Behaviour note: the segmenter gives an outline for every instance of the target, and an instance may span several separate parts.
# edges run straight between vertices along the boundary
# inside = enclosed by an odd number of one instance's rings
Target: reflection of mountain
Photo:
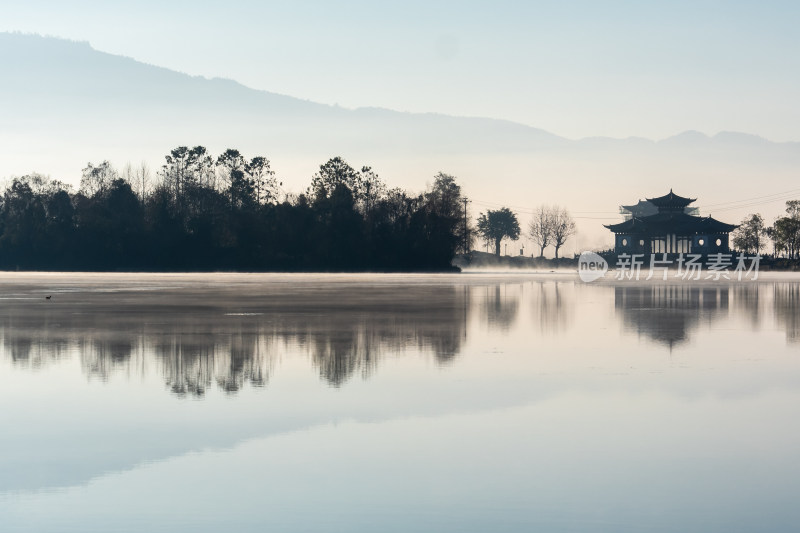
[[[727,313],[729,302],[729,286],[696,286],[682,284],[680,285],[654,285],[620,286],[615,287],[615,308],[622,316],[625,328],[648,337],[658,343],[671,347],[688,341],[690,331],[699,325],[701,321],[713,321]]]
[[[600,338],[580,333],[597,329],[593,312],[609,308],[612,294],[607,285],[517,277],[512,283],[487,276],[440,276],[196,275],[65,275],[5,275],[0,287],[0,362],[14,366],[16,371],[0,373],[14,387],[1,387],[7,408],[0,413],[0,498],[8,494],[87,484],[89,480],[200,450],[226,449],[251,439],[282,435],[346,421],[370,423],[403,419],[427,419],[473,412],[497,412],[548,400],[574,390],[639,393],[651,383],[685,403],[709,395],[736,398],[797,388],[797,367],[775,358],[752,366],[722,365],[717,372],[687,373],[675,382],[641,373],[630,379],[610,379],[594,370],[598,340],[605,343],[600,354],[624,373],[632,359],[617,359],[614,342],[631,343],[614,331]],[[516,366],[512,358],[482,357],[478,350],[450,373],[430,372],[413,364],[382,371],[365,387],[352,386],[336,392],[316,383],[318,371],[324,383],[343,383],[353,375],[368,375],[394,355],[423,353],[441,363],[466,351],[467,325],[484,324],[497,296],[496,284],[501,284],[500,301],[520,303],[511,337],[499,327],[484,338],[503,351],[518,350],[519,333],[536,342],[538,322],[544,333],[567,330],[577,349],[567,358],[558,349],[542,353],[542,364],[560,371],[542,372],[537,360]],[[726,288],[667,293],[640,286],[617,292],[617,320],[601,320],[602,327],[619,321],[647,336],[692,335],[694,324],[706,320],[705,310],[722,324],[738,324],[739,288],[734,282],[730,287],[731,313],[725,318]],[[169,389],[185,395],[208,393],[204,402],[173,401],[169,395],[121,383],[120,374],[162,376]],[[776,288],[775,309],[782,321],[797,326],[798,289]],[[270,384],[263,394],[224,396],[213,392]],[[72,371],[75,366],[96,380],[116,376],[108,386],[85,385]],[[59,359],[66,360],[38,376],[27,370]],[[665,315],[678,314],[688,306],[682,321],[658,325]],[[705,368],[707,361],[701,345],[687,348]],[[772,284],[759,284],[763,303],[773,291]],[[326,443],[313,444],[312,453],[331,453]],[[294,353],[297,365],[278,366]],[[658,307],[645,319],[645,302]],[[480,346],[484,332],[477,332],[473,348]],[[55,295],[49,303],[40,294],[46,290]],[[749,343],[733,353],[745,353],[753,348]],[[583,364],[584,372],[574,372],[575,364]]]
[[[452,286],[419,287],[403,291],[348,285],[333,285],[315,292],[300,288],[260,298],[258,294],[193,294],[178,305],[178,295],[126,296],[126,303],[109,308],[110,298],[100,298],[76,312],[71,304],[46,306],[31,304],[4,307],[0,313],[0,331],[6,353],[16,365],[42,366],[50,361],[77,354],[87,375],[106,379],[115,372],[142,373],[147,368],[158,368],[168,387],[176,394],[202,395],[214,383],[224,391],[236,392],[246,384],[263,387],[268,381],[277,355],[290,346],[293,350],[308,353],[324,380],[337,387],[357,372],[368,377],[383,356],[413,350],[432,353],[439,363],[448,361],[460,352],[465,330],[466,290]],[[65,294],[58,301],[70,300]]]
[[[55,282],[22,274],[0,287],[0,358],[23,370],[70,362],[91,379],[113,381],[110,387],[81,387],[80,394],[68,395],[61,401],[30,391],[35,403],[25,417],[7,409],[2,418],[4,428],[17,428],[0,432],[0,449],[9,452],[0,457],[0,493],[75,485],[106,473],[200,449],[225,448],[247,439],[303,429],[344,419],[376,420],[432,412],[453,412],[488,400],[459,382],[444,401],[430,401],[439,391],[439,383],[410,380],[384,403],[372,401],[348,403],[348,394],[324,395],[277,386],[255,399],[239,393],[235,403],[213,396],[200,404],[153,399],[161,408],[149,411],[148,394],[112,386],[129,376],[158,376],[174,394],[200,396],[215,389],[230,392],[273,382],[281,360],[300,360],[325,383],[339,386],[355,375],[369,376],[385,359],[405,354],[429,356],[442,365],[459,355],[465,342],[470,290],[449,280],[399,283],[386,276],[269,275],[157,275],[86,275],[66,276]],[[42,386],[49,386],[48,379],[63,380],[64,391],[74,385],[75,374],[66,365],[41,375]],[[289,363],[285,382],[308,386],[307,379],[292,375],[294,368]],[[47,302],[39,293],[46,289],[54,298]],[[52,418],[54,409],[66,415]],[[113,406],[96,401],[102,397]]]

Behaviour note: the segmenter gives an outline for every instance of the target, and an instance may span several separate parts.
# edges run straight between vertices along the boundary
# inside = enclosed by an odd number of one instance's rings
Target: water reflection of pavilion
[[[622,315],[625,328],[648,337],[657,343],[672,347],[688,341],[690,332],[703,320],[712,321],[728,313],[730,292],[728,286],[694,286],[687,284],[670,284],[668,285],[653,285],[619,286],[615,287],[615,310]]]

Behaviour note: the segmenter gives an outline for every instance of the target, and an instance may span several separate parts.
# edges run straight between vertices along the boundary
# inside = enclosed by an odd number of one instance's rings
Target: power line
[[[788,194],[794,195],[800,193],[800,189],[791,189],[779,193],[775,193],[761,196],[753,197],[745,199],[733,201],[714,203],[716,204],[706,204],[699,206],[700,208],[707,209],[711,207],[726,206],[730,204],[737,204],[741,203],[750,202],[756,200],[771,198],[781,196]],[[773,201],[772,199],[767,201]]]
[[[467,197],[463,197],[461,201],[463,201],[464,205],[464,253],[469,253],[469,236],[468,213],[467,206],[470,201]]]
[[[783,201],[791,200],[800,195],[800,189],[790,189],[781,192],[758,196],[732,201],[701,205],[696,207],[708,212],[711,211],[717,212],[741,209]],[[576,216],[572,217],[578,219],[590,219],[605,220],[616,219],[619,215],[619,213],[607,211],[575,211]],[[527,207],[501,204],[499,203],[480,200],[473,200],[473,203],[487,207],[507,207],[512,208],[521,213],[530,215],[536,214],[536,210]],[[585,216],[586,215],[613,214],[613,217],[591,216]]]
[[[524,206],[518,206],[478,200],[472,200],[473,203],[482,205],[488,207],[506,207],[529,214],[536,213],[535,209]],[[585,214],[609,214],[618,215],[619,213],[615,211],[575,211],[572,213]]]
[[[715,209],[713,211],[717,212],[722,211],[726,211],[751,207],[768,204],[781,201],[786,201],[796,199],[796,195],[787,195],[787,196],[775,198],[769,200],[753,202],[750,203]]]
[[[492,203],[476,200],[472,200],[471,202],[478,205],[482,205],[486,207],[506,207],[513,208],[516,212],[531,215],[536,214],[535,210],[528,208],[524,208]],[[600,211],[577,211],[573,213],[599,214],[603,214],[605,213],[613,216],[604,217],[586,216],[574,216],[573,218],[603,219],[617,219],[620,214],[616,212]]]

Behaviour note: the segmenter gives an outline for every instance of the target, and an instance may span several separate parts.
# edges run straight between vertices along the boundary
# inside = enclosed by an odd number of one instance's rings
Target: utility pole
[[[467,209],[467,205],[469,201],[467,197],[464,197],[462,200],[464,204],[464,254],[469,253],[469,243],[468,224]]]

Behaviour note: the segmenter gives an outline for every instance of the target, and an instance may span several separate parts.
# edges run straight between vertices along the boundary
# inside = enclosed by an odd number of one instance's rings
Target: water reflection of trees
[[[538,281],[531,284],[532,315],[534,324],[538,326],[539,330],[544,333],[557,333],[568,329],[574,316],[575,295],[568,292],[566,298],[564,292],[574,288],[574,282],[554,282]]]
[[[503,283],[484,286],[476,289],[479,295],[482,314],[490,328],[505,331],[509,330],[516,320],[519,310],[522,285],[520,284]]]
[[[248,384],[259,388],[267,384],[274,365],[274,347],[269,345],[269,338],[260,333],[251,331],[250,325],[235,321],[229,331],[222,333],[224,319],[204,332],[196,330],[188,331],[179,329],[165,334],[143,336],[142,340],[147,344],[145,351],[153,353],[158,364],[158,369],[171,391],[180,395],[189,394],[201,397],[214,382],[222,390],[231,394]],[[259,321],[253,320],[256,326]]]
[[[690,332],[704,321],[710,322],[726,315],[729,307],[730,290],[728,286],[694,286],[686,284],[672,284],[668,285],[615,286],[615,310],[622,315],[625,328],[648,337],[658,343],[672,347],[688,341]]]
[[[17,332],[19,334],[12,337],[13,341],[3,336],[5,351],[16,365],[38,368],[54,360],[58,360],[66,357],[68,352],[68,341],[61,335],[55,335],[51,333],[53,325],[49,321],[47,317],[6,316],[3,322],[4,330]]]
[[[87,306],[78,312],[56,307],[8,306],[0,310],[0,334],[5,352],[15,365],[36,368],[65,357],[78,357],[84,372],[90,377],[104,380],[118,373],[137,374],[159,372],[169,390],[178,395],[202,396],[212,385],[232,394],[247,385],[261,387],[267,384],[282,353],[306,353],[323,379],[333,386],[339,386],[355,375],[370,376],[382,358],[416,350],[432,355],[438,363],[446,363],[460,353],[464,341],[469,293],[464,287],[430,286],[407,291],[373,289],[360,291],[347,287],[317,295],[301,295],[294,299],[220,305],[148,305],[146,299],[120,309]]]
[[[513,328],[517,321],[524,301],[533,323],[540,333],[556,333],[568,329],[574,317],[575,305],[574,282],[549,279],[511,283],[495,283],[473,286],[471,290],[475,304],[475,308],[479,313],[481,320],[492,330],[506,332]]]
[[[309,315],[301,310],[299,317],[283,316],[275,326],[280,333],[309,352],[322,377],[332,385],[339,386],[358,372],[365,378],[374,371],[384,354],[398,354],[411,350],[430,352],[439,364],[447,363],[460,352],[465,337],[466,311],[469,304],[469,293],[462,287],[432,286],[419,290],[402,291],[394,290],[364,292],[359,298],[345,300],[337,305],[328,305],[324,308],[316,309]]]
[[[773,288],[773,297],[777,323],[786,331],[787,342],[796,343],[800,342],[800,285],[793,283],[776,283]]]
[[[737,315],[747,320],[752,328],[756,329],[760,326],[762,315],[760,312],[760,307],[763,299],[761,294],[762,285],[751,283],[737,283],[730,286],[732,298]]]

